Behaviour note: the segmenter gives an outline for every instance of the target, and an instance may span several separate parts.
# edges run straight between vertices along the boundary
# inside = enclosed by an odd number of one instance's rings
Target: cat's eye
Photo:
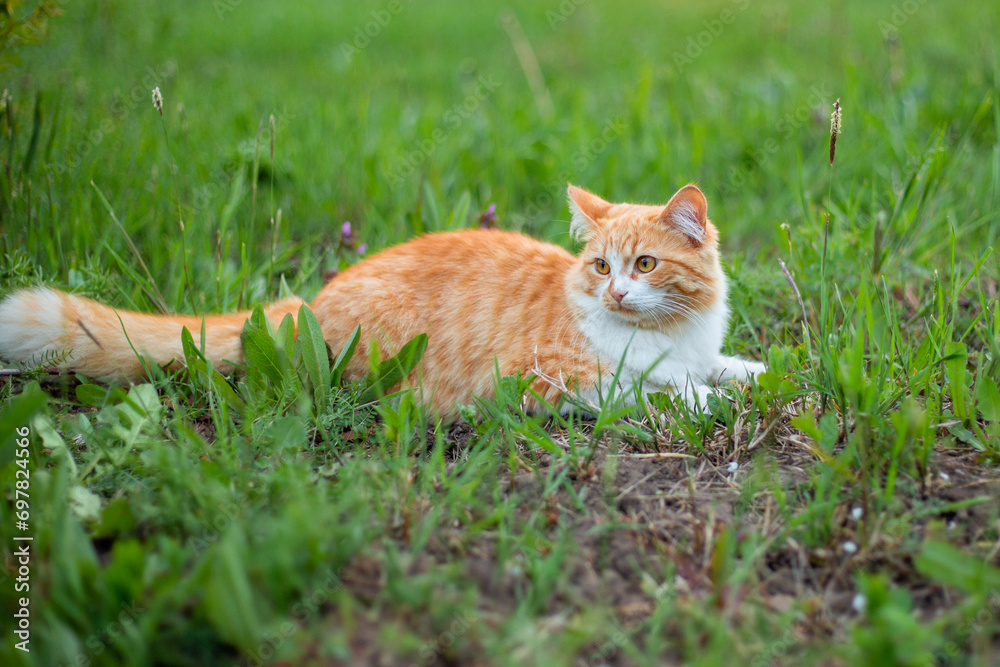
[[[603,259],[597,259],[595,262],[595,268],[599,274],[603,275],[607,275],[610,271],[610,267],[608,263]]]
[[[640,273],[648,273],[654,269],[657,263],[655,258],[648,256],[641,256],[636,262],[636,267]]]

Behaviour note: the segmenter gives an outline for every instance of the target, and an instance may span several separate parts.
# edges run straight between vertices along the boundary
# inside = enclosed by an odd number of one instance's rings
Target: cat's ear
[[[700,245],[704,240],[706,232],[707,214],[707,201],[701,190],[694,185],[690,184],[680,189],[670,200],[660,215],[658,220],[676,229],[684,234],[695,243]]]
[[[596,222],[605,215],[612,206],[612,204],[589,192],[569,184],[568,189],[569,203],[572,216],[570,232],[573,237],[579,240],[586,240],[588,233]]]

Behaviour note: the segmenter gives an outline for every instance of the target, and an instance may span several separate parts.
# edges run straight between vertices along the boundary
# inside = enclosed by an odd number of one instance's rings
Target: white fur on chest
[[[706,384],[716,370],[729,314],[725,299],[720,297],[710,309],[701,312],[699,318],[685,320],[667,333],[637,328],[615,314],[588,302],[587,296],[576,301],[583,311],[580,327],[601,362],[603,375],[609,376],[622,367],[617,379],[625,390],[642,380],[644,393],[667,389],[682,392],[689,386],[700,386]]]

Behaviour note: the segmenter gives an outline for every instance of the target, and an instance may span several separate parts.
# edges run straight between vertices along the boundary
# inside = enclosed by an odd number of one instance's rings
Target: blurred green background
[[[501,224],[567,244],[564,187],[566,179],[618,201],[664,202],[679,186],[696,181],[706,192],[727,253],[763,261],[788,240],[778,226],[786,222],[794,235],[813,235],[833,177],[831,207],[851,215],[840,221],[863,237],[881,215],[910,252],[902,264],[933,265],[951,226],[972,243],[992,244],[1000,225],[995,214],[1000,170],[997,148],[997,13],[961,3],[875,3],[629,2],[393,3],[371,2],[100,2],[66,3],[45,44],[21,50],[26,65],[2,74],[16,108],[16,154],[27,153],[37,99],[42,118],[38,153],[5,214],[4,251],[24,253],[49,280],[80,285],[115,296],[101,276],[114,266],[100,249],[106,244],[123,256],[128,249],[89,182],[104,192],[173,306],[182,305],[180,216],[184,220],[187,260],[195,276],[221,276],[221,289],[194,279],[198,307],[231,307],[242,268],[255,272],[253,298],[274,296],[281,272],[309,297],[318,289],[323,271],[341,262],[337,236],[344,220],[374,249],[432,229],[473,225],[477,212],[496,202]],[[934,178],[931,206],[907,221],[893,212],[909,179],[928,159],[946,178]],[[829,112],[840,97],[845,114],[836,167],[828,165]],[[544,82],[543,93],[534,92],[515,51],[519,45],[534,53]],[[149,101],[155,85],[165,98],[163,124]],[[905,229],[912,224],[935,230],[931,239]],[[256,198],[251,187],[255,157],[259,171]],[[272,244],[276,246],[276,271],[268,272]],[[275,120],[274,161],[271,157],[271,114]],[[270,221],[280,208],[282,217],[275,234]]]

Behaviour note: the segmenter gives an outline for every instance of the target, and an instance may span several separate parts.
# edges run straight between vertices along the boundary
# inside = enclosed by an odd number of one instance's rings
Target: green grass
[[[471,226],[495,202],[500,225],[571,247],[563,188],[569,180],[614,201],[662,202],[692,180],[706,192],[731,275],[732,353],[767,359],[770,371],[748,388],[726,387],[711,416],[693,415],[665,398],[627,412],[610,403],[596,420],[526,417],[518,408],[525,385],[508,377],[457,426],[438,425],[406,395],[372,402],[365,386],[333,382],[319,347],[256,324],[255,342],[263,353],[231,381],[220,377],[197,354],[198,331],[187,349],[189,372],[111,391],[81,380],[29,374],[0,384],[0,603],[3,664],[56,665],[401,663],[406,664],[993,664],[999,659],[1000,321],[996,244],[1000,231],[1000,60],[997,16],[972,5],[833,1],[823,4],[542,2],[170,3],[105,1],[66,4],[45,42],[18,50],[25,63],[0,75],[13,100],[1,118],[0,293],[44,283],[138,310],[223,311],[273,300],[287,290],[312,299],[332,269],[423,232]],[[30,427],[31,654],[13,649],[17,565],[15,426]],[[512,8],[544,75],[545,93],[532,89],[503,23]],[[829,114],[837,97],[845,108],[835,165],[829,163]],[[162,120],[150,103],[154,85],[165,97]]]

